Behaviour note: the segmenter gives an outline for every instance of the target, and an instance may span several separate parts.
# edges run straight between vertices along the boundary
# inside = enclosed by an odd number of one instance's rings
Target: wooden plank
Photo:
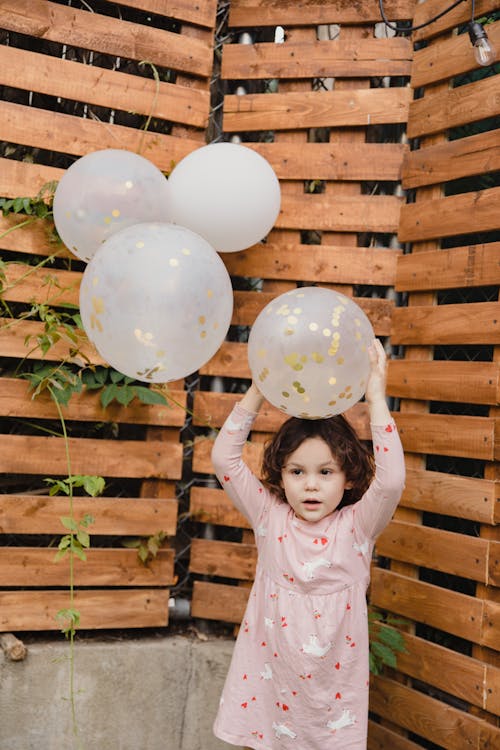
[[[174,498],[176,489],[172,486],[170,490],[170,498],[145,498],[73,497],[74,516],[78,519],[82,518],[87,514],[92,516],[94,520],[89,530],[92,535],[105,535],[116,536],[120,535],[145,536],[155,535],[160,531],[170,536],[174,536],[176,532],[177,512],[178,503]],[[68,498],[64,496],[1,494],[0,499],[0,534],[53,534],[62,533],[61,517],[68,515]]]
[[[200,3],[193,3],[192,0],[120,0],[120,5],[171,18],[189,22],[198,25],[213,28],[215,24],[215,19],[217,7],[217,0],[204,0]],[[106,0],[106,1],[114,4],[114,0]]]
[[[401,206],[400,219],[398,234],[400,241],[420,241],[434,238],[476,233],[496,230],[498,226],[498,206],[500,198],[500,187],[469,193],[464,193],[433,200],[432,202],[420,202]]]
[[[412,344],[416,345],[429,344],[494,344],[500,342],[500,329],[498,311],[498,304],[494,302],[451,304],[436,306],[416,306],[411,308],[395,308],[392,317],[391,339],[393,344]]]
[[[239,624],[242,620],[249,594],[249,588],[199,581],[194,581],[191,611],[193,617],[215,620]]]
[[[411,71],[412,47],[409,39],[402,37],[387,39],[364,38],[356,45],[351,41],[345,41],[341,38],[333,41],[297,42],[290,41],[285,44],[267,43],[225,45],[223,49],[221,75],[222,79],[259,79],[263,78],[292,79],[323,77],[409,76]]]
[[[68,442],[72,474],[93,475],[108,477],[123,477],[180,479],[182,466],[182,445],[178,443],[169,443],[167,448],[161,441],[117,440],[99,440],[87,438],[69,438]],[[59,475],[68,476],[68,471],[64,439],[55,437],[39,437],[19,435],[0,435],[0,471],[12,474],[23,474],[48,476]]]
[[[200,146],[199,142],[187,137],[182,138],[120,125],[22,105],[2,100],[0,104],[0,139],[13,143],[45,149],[49,138],[52,150],[80,157],[94,151],[109,148],[117,148],[139,153],[165,172],[170,172],[173,166],[185,156]],[[34,192],[32,185],[30,195]]]
[[[451,289],[500,284],[500,241],[484,244],[472,245],[398,256],[395,288],[399,291],[411,291],[439,289]]]
[[[41,267],[31,266],[21,262],[7,262],[4,267],[4,278],[2,292],[2,299],[6,301],[42,302],[55,306],[66,304],[78,305],[80,282],[83,275],[79,272],[53,269],[46,265]]]
[[[275,223],[275,228],[296,229],[308,229],[341,232],[360,232],[367,231],[396,233],[398,229],[402,198],[395,196],[372,195],[368,196],[335,196],[327,193],[309,194],[304,192],[303,194],[282,196],[281,209]]]
[[[498,84],[493,76],[443,92],[436,96],[428,95],[420,99],[412,101],[409,106],[408,125],[407,134],[409,138],[415,138],[436,133],[444,132],[454,127],[500,115],[500,104],[498,94]]]
[[[380,535],[376,544],[377,555],[412,563],[416,565],[488,584],[494,583],[491,579],[491,572],[488,568],[491,548],[488,540],[435,528],[393,520]]]
[[[168,624],[168,607],[169,591],[165,589],[118,589],[114,590],[75,591],[74,607],[80,612],[80,629],[136,628],[163,627]],[[0,631],[27,631],[60,630],[62,625],[56,618],[57,612],[69,606],[69,597],[67,592],[40,590],[32,591],[0,592]]]
[[[397,663],[398,671],[422,682],[437,688],[494,714],[499,714],[500,694],[495,688],[500,678],[500,670],[481,661],[411,634],[404,632],[405,652],[397,654]]]
[[[405,507],[428,512],[462,518],[487,524],[494,524],[500,522],[500,504],[497,499],[495,482],[490,480],[473,478],[407,467],[406,472],[406,485],[402,495],[401,504]]]
[[[380,20],[380,10],[377,0],[365,0],[362,6],[348,2],[325,2],[321,0],[315,0],[305,3],[288,2],[284,4],[273,0],[232,0],[230,7],[229,26],[271,26],[275,25],[292,26],[300,26],[337,23],[342,24],[368,24]],[[385,0],[384,7],[387,16],[394,20],[407,20],[412,18],[416,0]]]
[[[405,451],[419,453],[426,453],[450,456],[457,456],[487,460],[495,460],[495,420],[486,417],[463,416],[440,414],[427,414],[415,412],[399,412],[394,415],[397,423],[399,432]]]
[[[247,344],[243,343],[225,341],[213,357],[208,362],[201,366],[199,371],[201,375],[220,376],[225,376],[233,378],[239,378],[250,379],[251,375],[247,355]]]
[[[408,109],[410,98],[410,89],[403,87],[384,89],[360,89],[353,91],[326,91],[277,93],[269,94],[226,95],[224,101],[223,127],[226,132],[265,130],[287,130],[299,128],[319,127],[361,126],[394,123],[406,123],[408,119]]]
[[[352,144],[350,148],[340,143],[289,143],[281,142],[263,143],[243,142],[244,147],[253,149],[269,161],[279,179],[286,180],[309,180],[313,179],[350,181],[369,180],[399,180],[401,176],[402,159],[408,150],[407,144],[383,143],[366,143]],[[279,247],[287,247],[286,243],[279,243]]]
[[[168,405],[148,405],[141,402],[136,398],[126,407],[114,402],[105,408],[101,406],[99,390],[92,391],[85,388],[81,393],[74,393],[68,404],[61,406],[65,420],[107,422],[116,422],[122,424],[146,424],[166,427],[171,426],[179,427],[184,424],[186,417],[186,406],[187,392],[179,390],[161,390],[168,402]],[[26,380],[15,378],[1,378],[0,383],[0,416],[39,419],[59,419],[58,411],[49,393],[45,390],[33,399]],[[169,395],[173,400],[169,401]]]
[[[500,398],[500,369],[498,364],[490,362],[456,361],[442,361],[418,362],[406,360],[390,360],[388,366],[387,391],[390,395],[402,398],[484,404],[496,404]]]
[[[419,30],[415,32],[413,37],[415,41],[432,38],[448,30],[469,22],[471,17],[471,12],[469,4],[459,3],[458,6],[447,12],[439,19]],[[416,4],[413,19],[413,25],[427,24],[429,20],[449,7],[451,3],[446,0],[428,0],[426,3]],[[479,18],[498,8],[498,4],[497,0],[477,0],[475,3],[475,17]]]
[[[397,260],[402,251],[387,248],[363,247],[342,247],[342,245],[282,245],[268,241],[265,245],[257,245],[237,253],[225,253],[222,257],[227,269],[232,276],[245,276],[294,281],[298,280],[314,282],[320,284],[369,284],[385,286],[392,286],[395,282]]]
[[[70,362],[83,366],[89,363],[96,365],[103,365],[107,364],[97,352],[95,348],[88,340],[84,333],[76,330],[77,344],[66,339],[62,328],[57,330],[63,337],[50,347],[48,351],[43,355],[37,343],[37,337],[43,334],[44,324],[36,321],[4,318],[0,318],[0,356],[22,359],[42,359],[47,362],[60,361]]]
[[[424,47],[415,51],[412,68],[411,79],[412,88],[417,89],[432,83],[449,79],[477,68],[477,63],[471,49],[471,44],[468,33],[463,33],[452,37],[440,39],[438,43]],[[489,41],[498,49],[500,42],[500,23],[487,24],[487,32]]]
[[[190,504],[189,508],[190,516],[197,522],[228,526],[239,528],[251,528],[249,521],[236,508],[223,490],[204,487],[200,487],[192,486],[190,493]],[[0,517],[0,530],[1,528],[1,515]]]
[[[236,578],[242,580],[254,580],[257,557],[257,551],[255,545],[251,544],[200,539],[192,539],[189,568],[192,573],[198,573],[215,576],[222,576],[228,578]]]
[[[208,426],[213,429],[221,426],[233,407],[241,398],[241,394],[196,391],[194,395],[193,422],[194,426]],[[265,401],[255,421],[252,429],[258,432],[275,432],[288,417],[284,413]],[[344,414],[361,439],[370,439],[368,410],[365,402],[359,402],[347,410]],[[397,419],[399,415],[395,415]]]
[[[51,222],[40,219],[30,225],[20,226],[23,222],[23,217],[15,216],[4,217],[0,214],[0,249],[45,256],[69,257],[70,253],[62,243],[55,245],[50,240],[50,232],[53,226]],[[3,180],[2,176],[4,165],[8,168],[8,164],[22,164],[6,159],[0,159],[0,186],[7,187],[12,192],[14,185],[8,180]],[[33,185],[29,185],[27,193],[17,193],[15,197],[19,195],[34,196],[36,192],[36,187],[33,193]],[[4,191],[1,195],[7,197]],[[3,256],[6,261],[7,256]]]
[[[372,572],[371,589],[371,602],[378,607],[444,631],[479,644],[484,642],[482,621],[483,613],[483,602],[464,594],[410,578],[381,568],[374,568]]]
[[[368,724],[367,750],[394,750],[420,750],[422,746],[411,741],[401,734],[398,734],[386,726],[369,719]]]
[[[193,453],[193,471],[197,473],[208,474],[213,474],[213,466],[211,460],[211,453],[213,445],[213,440],[206,438],[200,438],[195,441]],[[263,448],[262,443],[257,443],[247,442],[243,451],[243,458],[250,468],[255,474],[259,475],[262,459]]]
[[[6,46],[0,46],[0,85],[7,86],[105,107],[130,111],[201,128],[206,128],[209,109],[209,92],[163,82],[157,83],[152,79],[105,69]]]
[[[136,549],[112,549],[90,548],[86,553],[86,561],[74,558],[74,580],[76,586],[102,587],[107,586],[129,586],[140,587],[163,586],[173,584],[174,553],[173,549],[160,550],[155,558],[147,566],[139,561]],[[34,585],[38,587],[69,586],[70,580],[69,558],[56,562],[54,560],[56,552],[54,548],[5,547],[0,549],[0,587],[29,587]]]
[[[430,740],[434,743],[449,750],[466,750],[473,748],[495,748],[500,740],[500,729],[486,721],[458,709],[424,693],[413,689],[395,680],[377,675],[371,682],[370,701],[370,710],[380,716],[384,717],[419,736]]]
[[[0,9],[0,26],[7,30],[45,40],[64,44],[71,40],[71,45],[115,56],[139,61],[147,60],[157,66],[190,73],[208,78],[212,70],[212,49],[201,40],[169,31],[100,14],[40,0],[3,0]]]
[[[2,197],[13,198],[20,196],[36,196],[40,189],[48,182],[59,181],[65,171],[59,168],[8,159],[0,159],[0,192]],[[21,223],[26,217],[17,217],[13,219],[4,219],[12,225]],[[60,246],[52,244],[51,253],[59,252]],[[16,230],[17,240],[23,230]],[[51,225],[44,220],[43,226],[47,228]]]
[[[493,130],[463,138],[405,153],[402,168],[402,183],[404,188],[413,188],[466,177],[491,173],[500,170],[500,150],[498,146],[498,130]]]

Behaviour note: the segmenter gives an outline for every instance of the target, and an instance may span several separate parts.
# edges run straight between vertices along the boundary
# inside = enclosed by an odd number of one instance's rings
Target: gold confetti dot
[[[355,318],[354,321],[355,325],[359,327],[361,324],[360,320],[357,318]]]
[[[308,327],[310,331],[314,332],[318,330],[319,327],[317,323],[315,322],[311,322]]]
[[[340,339],[340,333],[338,332],[334,332],[332,338],[337,341],[338,340]]]
[[[209,289],[207,291],[207,296],[209,299],[213,297],[213,290]]]
[[[339,357],[337,361],[337,364],[340,365],[344,364],[344,360],[345,361],[343,357]]]
[[[175,258],[171,258],[170,260],[169,258],[169,265],[172,267],[178,267],[179,265],[179,260]]]
[[[331,330],[328,328],[324,328],[322,332],[324,336],[326,336],[327,337],[331,335]]]
[[[333,406],[337,404],[336,400],[332,400],[328,402],[329,407],[330,406]]]
[[[188,256],[191,254],[191,250],[187,248],[183,248],[181,252],[182,252],[183,255]]]
[[[283,330],[283,335],[288,336],[293,335],[294,333],[294,329],[288,328]]]
[[[337,381],[336,377],[332,376],[333,377],[330,377],[328,381],[329,385],[335,385]]]
[[[264,358],[267,354],[267,350],[265,349],[259,349],[257,352],[257,354],[259,358]]]
[[[287,318],[287,322],[291,325],[295,325],[298,321],[298,319],[294,316],[290,316]]]
[[[110,225],[112,221],[112,218],[107,216],[105,217],[104,218],[104,223]]]
[[[93,296],[92,299],[92,305],[94,312],[98,315],[103,313],[104,311],[104,303],[102,298],[100,297]]]
[[[313,352],[311,355],[311,359],[315,362],[319,364],[323,362],[324,361],[324,357],[319,353],[317,352]]]
[[[201,325],[205,323],[206,319],[204,315],[200,315],[198,319],[199,324],[201,324]]]
[[[296,315],[302,314],[301,313],[303,308],[297,307],[293,309],[293,313]]]
[[[345,398],[345,392],[343,392],[339,394],[339,398]]]
[[[290,396],[289,392],[285,391],[282,391],[281,395],[286,398],[289,398]]]
[[[139,248],[143,248],[145,244],[143,241],[139,241],[137,242],[136,243],[136,247]]]
[[[120,210],[118,209],[113,209],[111,213],[114,218],[116,218],[120,216]]]
[[[99,277],[93,277],[92,282],[92,286],[95,287],[98,285],[99,281]]]
[[[129,180],[125,182],[125,186],[127,189],[131,189],[133,186],[133,182],[130,180]]]
[[[307,361],[307,355],[303,355],[300,357],[300,361],[303,363],[306,363]]]
[[[205,338],[207,334],[208,333],[204,330],[200,332],[200,338]]]
[[[361,334],[358,330],[357,332],[356,330],[355,335],[356,340],[360,340],[361,338]]]

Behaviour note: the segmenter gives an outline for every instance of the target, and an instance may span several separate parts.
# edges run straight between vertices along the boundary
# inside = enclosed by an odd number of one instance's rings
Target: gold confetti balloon
[[[76,161],[68,168],[59,182],[55,191],[53,207],[54,222],[61,239],[70,251],[80,259],[88,263],[101,244],[119,230],[140,222],[165,221],[168,189],[167,179],[155,165],[145,158],[130,151],[119,149],[104,149],[87,154]]]
[[[104,242],[84,270],[80,290],[80,309],[83,326],[90,340],[107,363],[127,376],[146,382],[166,382],[182,378],[196,371],[215,354],[225,337],[230,324],[233,306],[233,295],[230,277],[220,257],[205,239],[186,228],[164,223],[141,223],[122,230]]]
[[[264,239],[273,226],[279,213],[281,200],[279,180],[268,161],[253,149],[238,144],[223,142],[204,146],[190,153],[175,166],[168,180],[169,190],[167,220],[187,227],[204,237],[219,252],[233,252],[245,249]]]
[[[373,329],[363,310],[351,299],[340,293],[321,287],[302,287],[287,292],[277,297],[262,310],[255,321],[250,333],[248,344],[248,358],[253,380],[266,399],[288,415],[311,419],[325,418],[346,411],[364,395],[369,371],[368,348],[374,339]]]

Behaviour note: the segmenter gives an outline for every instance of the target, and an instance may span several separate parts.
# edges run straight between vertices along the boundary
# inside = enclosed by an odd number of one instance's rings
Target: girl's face
[[[337,462],[327,444],[322,438],[312,437],[304,440],[296,450],[288,455],[282,470],[282,486],[288,502],[299,518],[311,522],[317,522],[334,511],[341,501],[345,490],[351,487],[351,483],[346,482],[345,474]]]

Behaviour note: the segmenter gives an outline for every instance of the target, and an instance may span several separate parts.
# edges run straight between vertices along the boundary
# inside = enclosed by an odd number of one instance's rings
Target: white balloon
[[[141,222],[164,221],[166,217],[168,183],[161,171],[147,159],[132,152],[119,149],[106,149],[87,154],[76,161],[68,168],[59,182],[54,195],[53,211],[55,226],[62,240],[71,252],[84,261],[89,261],[103,242],[119,230]]]
[[[243,250],[264,239],[274,225],[280,209],[280,185],[275,173],[268,161],[254,150],[234,143],[215,143],[195,150],[182,159],[173,170],[169,177],[168,220],[189,228],[201,235],[219,252],[231,252]]]
[[[340,293],[320,287],[305,287],[292,290],[277,297],[262,310],[251,329],[248,344],[248,358],[253,380],[266,399],[280,410],[292,416],[311,419],[326,418],[345,411],[363,396],[370,368],[367,349],[374,339],[373,329],[363,310],[351,299]]]
[[[231,321],[233,296],[230,277],[220,257],[206,240],[185,228],[168,224],[144,223],[129,227],[115,234],[101,246],[85,269],[80,287],[80,308],[83,326],[89,338],[103,358],[118,371],[145,382],[166,382],[184,377],[194,372],[215,354],[225,337]]]

